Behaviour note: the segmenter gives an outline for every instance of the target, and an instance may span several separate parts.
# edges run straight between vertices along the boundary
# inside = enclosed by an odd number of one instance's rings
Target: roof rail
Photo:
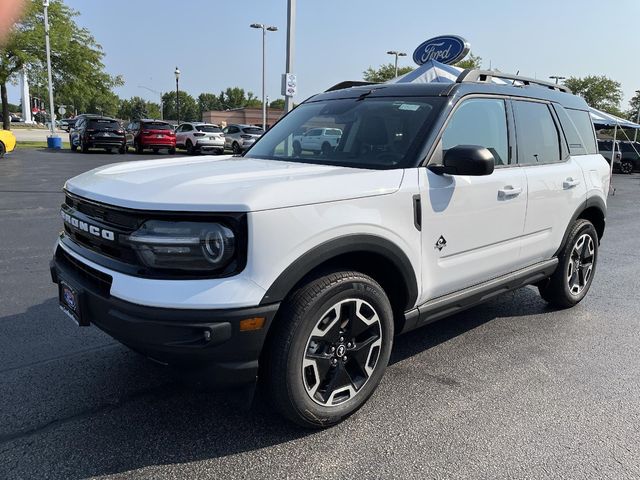
[[[512,80],[521,82],[524,86],[536,85],[559,91],[566,93],[572,93],[568,87],[553,83],[526,77],[489,70],[467,69],[460,73],[455,83],[478,82],[491,82],[492,78],[498,78],[504,80]]]
[[[359,86],[379,84],[379,82],[359,81],[343,81],[331,87],[324,92],[328,92]]]

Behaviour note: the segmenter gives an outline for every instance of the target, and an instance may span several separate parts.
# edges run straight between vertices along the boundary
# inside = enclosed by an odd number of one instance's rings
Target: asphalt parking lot
[[[0,478],[344,478],[635,479],[640,478],[640,282],[640,175],[614,177],[617,193],[610,199],[607,225],[594,284],[586,299],[572,310],[551,311],[532,288],[525,288],[397,339],[391,363],[379,389],[362,410],[342,424],[324,431],[306,431],[290,425],[261,405],[247,413],[233,397],[223,392],[214,392],[126,349],[95,328],[78,328],[57,309],[57,292],[49,277],[48,264],[60,225],[58,212],[64,179],[104,163],[142,158],[134,155],[50,153],[43,150],[20,150],[0,161]]]

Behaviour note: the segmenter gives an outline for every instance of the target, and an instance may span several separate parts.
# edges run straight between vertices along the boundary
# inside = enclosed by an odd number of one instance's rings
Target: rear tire
[[[169,148],[168,152],[170,155],[174,155],[176,152],[176,148],[174,147],[170,148]]]
[[[82,139],[80,141],[80,148],[83,154],[84,153],[88,153],[89,149],[88,147]]]
[[[154,154],[156,154],[160,151],[159,150],[158,148],[154,148],[152,149]]]
[[[187,140],[186,145],[187,154],[190,155],[194,155],[195,152],[194,147],[191,141],[189,140]]]
[[[578,219],[574,224],[568,236],[566,244],[558,257],[559,263],[553,275],[547,280],[538,285],[539,291],[543,299],[555,306],[562,308],[569,308],[580,302],[586,295],[591,285],[595,273],[598,253],[598,235],[592,223],[584,219]]]
[[[6,152],[6,148],[3,142],[1,140],[0,143],[0,159],[3,158]]]
[[[232,151],[234,155],[240,155],[242,152],[242,150],[237,142],[234,142],[232,145]]]
[[[393,341],[394,327],[391,305],[382,287],[369,276],[353,271],[343,271],[317,277],[291,294],[282,306],[266,345],[262,372],[265,376],[263,386],[271,402],[282,415],[301,426],[314,428],[327,427],[343,420],[360,408],[377,388],[387,366]]]
[[[621,173],[625,174],[629,174],[633,173],[634,167],[634,163],[628,160],[624,160],[621,162],[620,169]]]
[[[139,142],[136,142],[135,145],[135,150],[136,154],[143,154],[144,150],[142,146]]]

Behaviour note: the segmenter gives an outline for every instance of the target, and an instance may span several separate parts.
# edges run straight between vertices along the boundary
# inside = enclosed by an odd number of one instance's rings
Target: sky
[[[442,34],[456,34],[468,39],[473,53],[482,57],[484,67],[544,79],[551,75],[574,76],[605,75],[622,83],[624,94],[623,109],[628,109],[628,101],[640,87],[640,67],[633,54],[640,43],[639,34],[640,0],[605,2],[600,0],[458,0],[449,2],[421,0],[297,0],[294,72],[298,79],[298,93],[293,100],[297,103],[341,81],[361,79],[363,70],[394,60],[386,52],[393,49],[407,52],[408,56],[400,59],[400,65],[412,65],[411,53],[423,40]],[[158,102],[158,96],[139,85],[164,92],[175,88],[174,68],[181,69],[180,88],[195,96],[202,92],[218,93],[227,87],[238,86],[261,97],[262,32],[248,27],[253,22],[277,26],[279,31],[267,34],[267,94],[271,101],[280,97],[280,77],[285,68],[286,30],[286,0],[64,0],[81,14],[76,21],[89,30],[103,47],[107,72],[124,76],[125,85],[115,91],[123,98],[138,96]],[[9,101],[19,103],[18,87],[9,89]]]

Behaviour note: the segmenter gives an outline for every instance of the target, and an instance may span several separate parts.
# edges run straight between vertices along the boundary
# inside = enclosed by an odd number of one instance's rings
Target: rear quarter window
[[[582,139],[584,148],[587,154],[594,154],[598,152],[593,124],[589,112],[580,110],[568,109],[566,111]]]

